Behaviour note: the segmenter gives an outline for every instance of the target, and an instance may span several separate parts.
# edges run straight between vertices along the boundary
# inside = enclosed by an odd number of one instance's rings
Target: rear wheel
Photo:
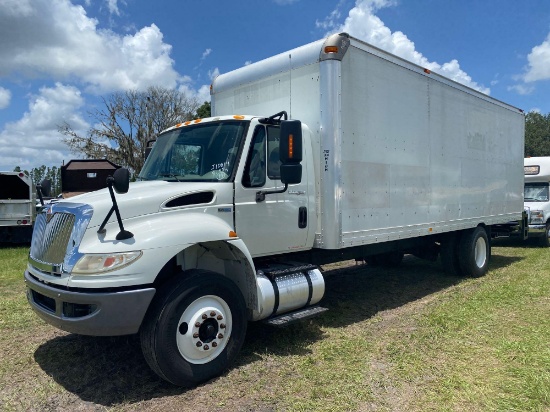
[[[246,307],[241,292],[231,280],[219,274],[200,270],[192,270],[184,280],[173,280],[161,288],[144,321],[140,335],[143,354],[150,367],[162,378],[176,385],[183,386],[192,386],[221,374],[235,359],[243,343],[247,325]]]
[[[483,276],[487,273],[490,256],[490,242],[486,231],[483,227],[479,226],[474,229],[464,231],[459,242],[459,260],[461,271],[464,276],[475,277],[479,277]]]

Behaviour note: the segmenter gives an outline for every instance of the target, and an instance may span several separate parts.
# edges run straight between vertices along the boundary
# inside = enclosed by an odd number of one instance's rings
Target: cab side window
[[[266,130],[264,126],[258,126],[255,130],[250,151],[249,151],[244,171],[242,183],[244,187],[261,187],[265,185],[266,179]]]

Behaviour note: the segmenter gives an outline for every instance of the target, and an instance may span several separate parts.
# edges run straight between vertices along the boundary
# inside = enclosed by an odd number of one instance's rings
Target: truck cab
[[[525,208],[529,213],[529,237],[537,238],[541,246],[546,247],[550,246],[550,157],[529,157],[524,159],[524,172],[525,176],[524,197]]]

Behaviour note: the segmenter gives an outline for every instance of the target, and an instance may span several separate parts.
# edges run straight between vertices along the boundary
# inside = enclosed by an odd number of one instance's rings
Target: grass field
[[[6,411],[59,411],[64,410],[97,411],[157,410],[170,411],[550,411],[550,250],[508,243],[495,245],[489,275],[480,279],[463,279],[443,275],[439,264],[423,261],[407,256],[401,266],[390,270],[346,263],[325,268],[327,291],[322,303],[331,310],[319,317],[281,330],[257,323],[249,324],[245,346],[236,364],[222,376],[194,389],[186,390],[165,383],[150,371],[141,354],[137,337],[98,338],[73,335],[54,329],[34,315],[27,304],[22,276],[26,263],[27,248],[0,248],[0,409]]]

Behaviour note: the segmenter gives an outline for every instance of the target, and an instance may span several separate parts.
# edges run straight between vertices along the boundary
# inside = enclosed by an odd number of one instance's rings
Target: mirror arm
[[[288,187],[288,183],[285,183],[285,185],[283,189],[270,191],[260,191],[256,192],[256,202],[262,202],[265,200],[265,196],[269,194],[283,193],[287,191]]]
[[[97,233],[104,234],[106,231],[105,227],[107,222],[115,211],[120,230],[116,237],[116,240],[123,240],[132,238],[134,235],[130,232],[124,229],[118,206],[116,200],[114,193],[113,186],[114,179],[111,175],[107,179],[107,186],[110,193],[111,198],[113,205],[97,232]]]

